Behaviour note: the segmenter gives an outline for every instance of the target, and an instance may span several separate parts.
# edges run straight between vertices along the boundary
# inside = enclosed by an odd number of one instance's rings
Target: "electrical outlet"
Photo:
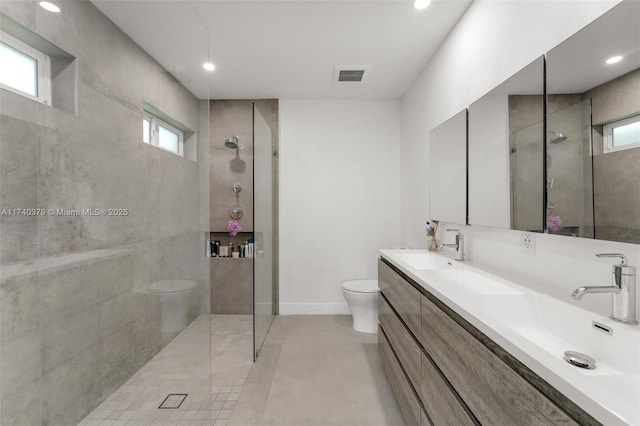
[[[529,233],[530,232],[526,232],[522,234],[521,245],[521,251],[524,253],[531,255],[535,255],[535,234]]]

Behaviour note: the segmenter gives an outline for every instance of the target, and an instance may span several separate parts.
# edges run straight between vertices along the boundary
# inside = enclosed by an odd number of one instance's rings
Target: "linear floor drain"
[[[189,394],[169,394],[163,401],[158,408],[161,409],[178,409]]]

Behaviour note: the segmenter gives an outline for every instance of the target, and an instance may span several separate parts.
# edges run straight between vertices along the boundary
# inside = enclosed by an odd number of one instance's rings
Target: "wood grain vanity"
[[[384,258],[380,258],[378,263],[379,295],[379,348],[384,368],[408,425],[506,425],[599,425],[600,423],[550,385],[442,302]]]

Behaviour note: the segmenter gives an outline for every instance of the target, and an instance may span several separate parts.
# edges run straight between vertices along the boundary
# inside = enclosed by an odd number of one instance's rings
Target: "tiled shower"
[[[206,402],[212,403],[197,417],[208,425],[225,418],[215,398],[233,400],[236,392],[220,392],[227,380],[238,380],[248,372],[255,353],[253,334],[253,280],[247,294],[249,310],[244,316],[211,316],[212,261],[204,256],[206,236],[211,230],[210,205],[217,205],[211,189],[210,172],[213,139],[210,101],[197,98],[88,1],[64,1],[62,13],[55,15],[39,7],[37,1],[1,1],[0,24],[2,31],[32,44],[51,58],[51,97],[47,104],[0,88],[0,326],[0,425],[77,425],[103,403],[109,406],[109,416],[161,404],[161,394],[180,393],[180,379],[199,389],[186,398],[184,408]],[[158,281],[195,283],[188,297],[185,330],[166,327],[167,312],[163,297],[149,290]],[[143,119],[150,114],[181,134],[180,151],[175,153],[143,141]],[[241,347],[247,364],[234,368],[234,378],[211,374],[223,368],[219,361]],[[148,401],[133,398],[132,386],[140,385],[154,388],[140,398],[154,397]],[[261,323],[264,336],[272,317],[272,292],[269,286],[269,310]],[[145,383],[145,374],[168,365],[163,377]],[[200,39],[193,42],[206,55],[208,31],[203,26]],[[184,366],[184,353],[202,359]]]

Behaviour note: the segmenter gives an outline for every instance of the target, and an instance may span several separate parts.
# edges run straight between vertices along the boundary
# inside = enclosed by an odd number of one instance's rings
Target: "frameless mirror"
[[[467,110],[465,109],[432,130],[430,134],[429,168],[430,172],[430,218],[447,222],[459,224],[466,224],[467,210],[467,171],[466,167],[467,153]]]
[[[543,163],[544,131],[543,127],[544,109],[544,58],[540,57],[474,103],[469,108],[469,224],[539,232],[543,231],[544,206]]]
[[[546,136],[547,212],[546,220],[549,233],[634,243],[640,243],[640,93],[640,1],[624,1],[552,50],[547,55],[547,132]]]

